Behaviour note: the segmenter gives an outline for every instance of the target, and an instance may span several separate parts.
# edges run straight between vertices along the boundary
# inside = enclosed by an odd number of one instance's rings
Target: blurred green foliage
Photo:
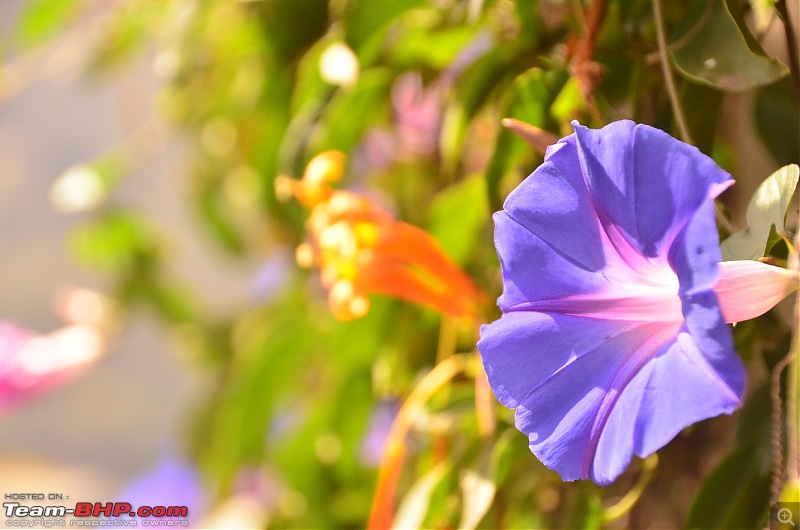
[[[401,218],[427,228],[449,254],[493,298],[499,291],[499,269],[493,249],[490,213],[500,208],[505,195],[540,163],[543,155],[498,123],[510,116],[557,135],[569,133],[573,118],[593,127],[626,117],[678,135],[662,77],[651,0],[578,1],[442,0],[122,0],[112,6],[89,66],[95,74],[122,67],[136,54],[147,55],[162,86],[156,111],[190,144],[190,195],[200,227],[233,259],[268,258],[253,232],[269,240],[273,251],[298,246],[304,239],[304,211],[296,204],[277,201],[273,186],[278,175],[300,176],[309,159],[325,149],[347,151],[351,161],[343,185],[373,193]],[[214,384],[185,427],[186,444],[217,500],[236,492],[237,476],[246,469],[265,469],[280,486],[264,520],[274,527],[363,527],[378,477],[375,464],[365,462],[362,449],[374,408],[385,401],[402,401],[442,355],[474,351],[474,337],[470,329],[459,329],[449,352],[439,337],[439,316],[427,310],[377,296],[367,317],[343,324],[330,315],[316,275],[288,266],[272,271],[282,287],[258,303],[221,316],[198,304],[192,286],[170,275],[167,231],[112,197],[129,170],[123,163],[103,165],[112,198],[72,234],[71,247],[79,262],[110,278],[118,299],[132,307],[150,307],[181,342],[186,357]],[[771,410],[765,387],[753,389],[737,421],[711,420],[690,428],[665,450],[651,486],[621,522],[604,523],[604,509],[630,489],[641,472],[635,464],[617,483],[603,490],[591,484],[566,484],[536,461],[513,425],[512,412],[496,408],[497,428],[491,439],[481,439],[476,422],[472,380],[456,378],[413,426],[398,491],[414,524],[431,527],[594,528],[610,525],[728,528],[766,525],[769,435],[760,427]],[[663,3],[681,103],[697,146],[729,169],[730,135],[719,135],[730,120],[721,104],[729,91],[745,91],[755,99],[754,128],[779,165],[798,162],[798,96],[780,59],[767,56],[759,44],[766,29],[757,25],[757,13],[775,16],[769,2],[684,0]],[[19,43],[31,47],[79,22],[83,2],[39,0],[28,3],[19,25]],[[773,365],[776,337],[787,337],[787,325],[771,316],[771,325],[741,325],[736,329],[737,345],[755,374]],[[321,63],[334,43],[349,47],[358,63],[347,82],[332,83]],[[411,72],[420,83],[399,82]],[[595,14],[600,20],[594,34],[589,26]],[[347,70],[345,59],[327,66]]]

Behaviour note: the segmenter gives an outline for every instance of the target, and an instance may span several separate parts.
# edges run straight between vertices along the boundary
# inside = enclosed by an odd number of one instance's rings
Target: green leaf
[[[770,233],[773,226],[779,231],[783,231],[785,219],[791,198],[798,183],[798,177],[800,173],[800,167],[792,164],[783,167],[768,177],[758,188],[751,199],[747,209],[746,215],[748,227],[733,234],[724,241],[721,246],[724,261],[737,260],[757,259],[765,255],[769,250],[768,245]]]
[[[771,402],[769,384],[763,384],[749,394],[739,417],[739,424],[734,448],[714,469],[706,478],[690,508],[686,528],[758,528],[769,507],[769,482],[771,455],[769,441],[771,424],[770,420]]]
[[[753,514],[758,512],[757,505],[767,503],[769,479],[768,475],[759,465],[759,460],[757,456],[758,446],[755,441],[740,446],[720,463],[707,478],[692,506],[685,527],[710,529],[719,528],[755,528],[759,518]]]
[[[472,177],[450,187],[439,193],[432,201],[430,213],[429,231],[437,240],[451,259],[458,265],[464,265],[475,248],[475,243],[488,216],[488,208],[485,189],[485,181],[479,177]]]
[[[207,435],[198,437],[201,448],[200,461],[223,485],[228,484],[241,465],[258,457],[264,449],[264,439],[275,416],[275,404],[288,396],[290,387],[299,385],[301,370],[311,365],[309,338],[314,336],[313,328],[299,314],[298,303],[287,302],[274,310],[257,312],[242,319],[225,346],[231,349],[232,359],[226,370],[226,377],[209,417],[204,420],[202,428],[208,430]],[[284,406],[285,421],[302,422],[302,415],[297,406]]]
[[[347,34],[346,39],[348,43],[354,50],[358,50],[376,34],[382,32],[385,26],[409,10],[424,5],[423,0],[347,0],[344,5],[343,16]]]
[[[352,150],[361,138],[366,128],[379,113],[386,100],[391,88],[393,78],[389,70],[376,68],[361,72],[357,85],[351,88],[340,90],[325,109],[320,121],[320,132],[321,140],[314,145],[314,153],[330,149],[336,149],[348,152]],[[359,115],[362,119],[352,119]]]
[[[685,527],[690,528],[757,528],[768,508],[769,487],[770,449],[769,443],[771,402],[769,385],[762,385],[750,393],[740,415],[735,448],[710,473],[705,479],[698,494],[693,503]]]
[[[566,506],[562,513],[562,518],[560,522],[560,527],[567,528],[598,529],[602,527],[603,506],[599,487],[589,483],[579,483],[566,500]]]
[[[758,92],[753,110],[759,135],[779,165],[786,165],[800,161],[800,114],[800,107],[790,78],[785,78],[779,82],[769,86],[761,88]]]
[[[509,89],[506,103],[503,109],[503,117],[510,117],[541,128],[546,128],[548,120],[548,109],[555,96],[556,91],[560,91],[568,78],[561,72],[548,72],[535,68],[518,75]],[[502,208],[501,185],[502,178],[521,161],[525,155],[532,152],[532,148],[513,133],[505,129],[501,129],[498,134],[493,153],[486,171],[487,194],[492,212]]]
[[[476,34],[477,28],[465,26],[437,30],[423,25],[422,27],[408,27],[394,39],[391,50],[392,64],[406,69],[418,69],[422,66],[442,70],[446,68],[455,58],[462,49],[466,47]]]
[[[671,50],[675,65],[680,73],[690,80],[716,88],[731,91],[740,91],[772,83],[788,74],[788,68],[778,60],[752,51],[723,0],[711,0],[694,25],[682,36],[672,43]]]
[[[53,35],[65,26],[82,7],[82,2],[75,0],[35,0],[27,3],[23,11],[17,29],[18,35],[23,45],[30,46],[40,43]]]
[[[588,110],[588,106],[586,100],[581,92],[579,82],[577,77],[572,76],[567,81],[553,103],[551,107],[550,111],[554,118],[563,126],[567,126],[574,119],[585,114]]]
[[[498,87],[506,87],[510,78],[524,69],[524,62],[519,60],[522,50],[512,45],[493,48],[465,68],[459,77],[459,82],[454,85],[453,97],[449,102],[445,111],[441,143],[442,163],[445,173],[452,174],[459,163],[459,158],[462,154],[461,150],[470,124],[478,112],[496,92]]]
[[[235,254],[242,254],[244,250],[244,244],[242,238],[234,224],[229,211],[226,207],[218,184],[207,181],[197,197],[197,207],[207,230],[223,248]]]
[[[717,126],[717,118],[724,93],[704,85],[686,82],[680,97],[683,108],[692,110],[686,114],[687,123],[695,146],[706,154],[712,155]]]
[[[139,257],[151,251],[153,247],[153,239],[142,218],[133,213],[115,212],[90,223],[79,227],[71,234],[70,241],[71,250],[78,260],[88,267],[105,271],[117,271],[131,267]]]
[[[328,0],[272,0],[268,2],[259,2],[255,4],[255,8],[261,16],[261,25],[264,36],[272,46],[273,52],[285,65],[299,58],[318,39],[324,35],[328,25]]]

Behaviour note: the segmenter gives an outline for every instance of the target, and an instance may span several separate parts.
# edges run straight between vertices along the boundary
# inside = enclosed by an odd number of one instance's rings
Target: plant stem
[[[789,366],[787,397],[787,451],[788,479],[794,483],[800,482],[800,417],[800,359],[800,293],[796,298],[795,304],[793,337],[790,354],[794,359]],[[800,272],[800,232],[795,238],[794,245],[789,246],[791,254],[788,259],[789,268]]]
[[[782,405],[780,396],[781,380],[781,375],[783,371],[792,360],[794,356],[791,352],[778,362],[773,369],[771,378],[770,395],[772,403],[772,430],[771,437],[772,459],[772,473],[770,491],[770,504],[774,504],[779,501],[781,490],[784,480],[785,471],[783,463],[783,430]]]
[[[422,379],[403,404],[392,426],[384,447],[375,494],[370,512],[367,528],[374,529],[391,528],[394,516],[394,496],[401,471],[406,448],[406,437],[414,420],[422,411],[426,403],[458,374],[462,372],[473,373],[476,369],[476,360],[473,356],[456,354],[446,358]]]
[[[798,43],[791,24],[791,20],[785,0],[775,0],[774,5],[783,23],[789,58],[790,72],[798,99],[800,99],[800,58],[798,55]]]
[[[671,69],[670,60],[663,21],[660,0],[652,0],[653,11],[656,28],[660,59],[661,66],[664,77],[668,95],[679,131],[682,140],[689,144],[693,143],[680,103]]]
[[[606,525],[620,518],[630,511],[639,499],[651,480],[658,463],[658,455],[654,453],[648,457],[643,461],[641,474],[635,485],[630,489],[622,499],[615,504],[603,510],[603,524]]]

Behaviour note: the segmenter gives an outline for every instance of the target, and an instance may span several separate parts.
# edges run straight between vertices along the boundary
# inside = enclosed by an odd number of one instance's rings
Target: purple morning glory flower
[[[543,164],[507,197],[503,211],[495,213],[495,240],[502,267],[504,291],[498,301],[503,317],[482,328],[478,347],[493,391],[505,406],[516,409],[516,427],[528,436],[532,452],[565,480],[588,479],[605,486],[622,474],[634,454],[644,457],[661,448],[686,426],[703,419],[729,413],[741,405],[746,376],[715,292],[719,276],[720,247],[714,219],[713,199],[732,183],[731,177],[700,151],[652,127],[621,120],[596,131],[573,122],[575,132],[549,148]]]
[[[117,496],[117,502],[127,502],[135,509],[144,506],[185,506],[188,510],[188,519],[195,522],[203,503],[203,494],[201,480],[199,473],[193,466],[179,459],[168,459],[161,462],[156,468],[137,477]]]
[[[386,441],[388,437],[393,423],[401,406],[396,400],[384,400],[375,405],[370,416],[369,424],[361,445],[361,461],[368,466],[375,467],[379,465]]]

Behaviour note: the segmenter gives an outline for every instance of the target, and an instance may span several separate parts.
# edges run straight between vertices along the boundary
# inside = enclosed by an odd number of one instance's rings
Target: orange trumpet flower
[[[275,182],[278,196],[293,196],[312,209],[307,224],[311,242],[298,248],[298,261],[306,266],[315,263],[320,268],[322,284],[328,289],[330,310],[340,319],[347,320],[363,316],[369,309],[369,293],[376,293],[389,295],[434,308],[451,317],[479,319],[485,297],[471,280],[447,256],[433,237],[418,227],[398,221],[368,198],[349,191],[331,189],[330,184],[341,177],[346,156],[339,152],[325,152],[312,159],[300,181],[284,178]]]

